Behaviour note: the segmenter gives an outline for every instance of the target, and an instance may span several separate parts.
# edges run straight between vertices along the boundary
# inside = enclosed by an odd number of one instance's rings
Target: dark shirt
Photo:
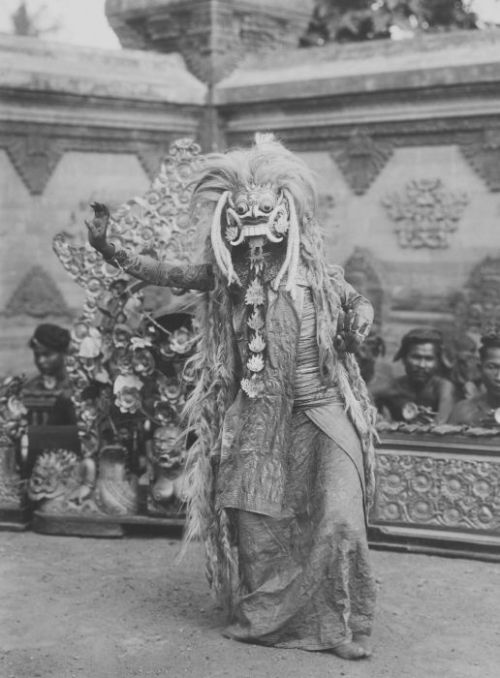
[[[76,416],[74,407],[71,397],[71,389],[67,379],[58,380],[51,389],[47,387],[47,380],[39,374],[26,382],[23,388],[23,401],[28,410],[28,418],[30,425],[46,425],[55,426],[76,424]]]

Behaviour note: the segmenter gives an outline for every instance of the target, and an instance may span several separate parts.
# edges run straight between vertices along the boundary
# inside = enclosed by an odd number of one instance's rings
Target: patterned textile
[[[240,510],[231,510],[231,520],[238,542],[241,581],[245,590],[234,611],[234,621],[225,634],[236,639],[284,647],[312,650],[330,649],[358,634],[370,635],[375,601],[375,592],[370,570],[365,524],[363,455],[359,438],[347,416],[337,388],[322,386],[319,371],[318,347],[315,338],[315,314],[309,289],[304,289],[301,327],[297,350],[297,369],[295,375],[295,406],[292,418],[292,433],[287,442],[284,513],[278,518]]]
[[[231,520],[237,532],[241,577],[246,591],[237,604],[234,613],[234,623],[224,632],[228,637],[280,647],[314,650],[331,649],[357,634],[370,635],[375,603],[375,588],[371,575],[366,537],[362,487],[353,456],[362,464],[360,443],[346,455],[342,447],[315,425],[303,411],[294,415],[286,485],[288,506],[295,512],[293,517],[280,519],[238,510],[231,511]],[[351,441],[358,438],[342,408],[334,405],[335,428],[345,429],[343,439],[349,438],[348,428],[352,431]]]

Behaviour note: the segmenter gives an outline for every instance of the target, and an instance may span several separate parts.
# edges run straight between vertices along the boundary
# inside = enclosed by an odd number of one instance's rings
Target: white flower
[[[264,289],[261,283],[255,278],[250,284],[246,292],[245,297],[245,305],[251,305],[256,306],[263,305],[265,301]]]
[[[95,358],[99,356],[102,350],[102,337],[98,331],[97,335],[94,333],[90,334],[82,339],[79,349],[78,354],[81,358]]]
[[[132,350],[138,349],[141,348],[147,348],[152,346],[152,342],[150,338],[136,337],[132,337],[131,342],[131,346]]]
[[[259,372],[263,370],[264,366],[264,361],[261,355],[252,355],[247,361],[247,368],[252,372]]]
[[[118,375],[115,380],[113,387],[113,393],[116,394],[125,389],[134,389],[141,390],[143,386],[143,383],[140,378],[132,374],[127,374],[125,375]]]
[[[8,410],[12,418],[18,420],[27,415],[27,409],[19,398],[13,395],[8,398],[7,405]]]
[[[119,408],[120,412],[133,414],[141,407],[141,400],[139,391],[135,388],[129,388],[125,387],[116,394],[115,401],[115,405]]]
[[[265,322],[261,314],[258,309],[255,309],[247,322],[248,326],[255,331],[257,331],[263,328],[265,324]]]
[[[245,378],[241,380],[241,385],[242,389],[246,394],[249,398],[254,399],[258,397],[262,393],[263,389],[263,385],[262,381],[254,376],[251,379]]]
[[[262,336],[257,333],[250,341],[248,345],[250,350],[254,353],[259,353],[265,350],[266,344]]]
[[[95,380],[100,383],[107,384],[105,383],[110,383],[111,380],[109,374],[105,368],[101,366],[97,368],[93,375]]]

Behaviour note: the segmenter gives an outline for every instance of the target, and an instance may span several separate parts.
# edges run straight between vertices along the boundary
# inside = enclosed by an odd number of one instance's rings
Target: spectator
[[[456,400],[454,387],[451,381],[441,376],[443,371],[442,355],[443,339],[441,333],[433,328],[416,328],[404,335],[394,361],[402,360],[405,371],[405,376],[392,379],[385,388],[373,393],[373,398],[378,410],[387,418],[396,421],[405,421],[415,423],[443,423],[447,421]]]
[[[462,400],[455,405],[448,423],[487,427],[500,426],[500,335],[494,335],[487,335],[482,338],[479,352],[480,362],[480,370],[484,391],[469,399]]]
[[[45,323],[37,326],[32,337],[29,342],[39,374],[30,379],[25,385],[23,391],[24,400],[29,412],[30,423],[38,425],[68,425],[76,423],[75,411],[71,398],[71,389],[66,376],[64,360],[70,344],[70,333],[65,329],[55,324]]]

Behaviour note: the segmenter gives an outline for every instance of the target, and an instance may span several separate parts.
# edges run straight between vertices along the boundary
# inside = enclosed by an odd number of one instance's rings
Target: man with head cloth
[[[70,333],[66,329],[52,323],[44,323],[37,326],[28,344],[33,352],[34,362],[40,373],[27,382],[24,388],[25,401],[31,413],[32,423],[48,425],[65,425],[74,424],[76,420],[74,409],[71,399],[71,389],[66,376],[64,359],[70,344]]]
[[[442,353],[443,339],[441,333],[433,328],[416,328],[404,335],[393,361],[403,361],[405,375],[395,379],[384,389],[373,395],[378,410],[394,421],[414,421],[425,412],[426,418],[432,420],[437,424],[446,422],[455,403],[455,390],[452,382],[442,376]]]

